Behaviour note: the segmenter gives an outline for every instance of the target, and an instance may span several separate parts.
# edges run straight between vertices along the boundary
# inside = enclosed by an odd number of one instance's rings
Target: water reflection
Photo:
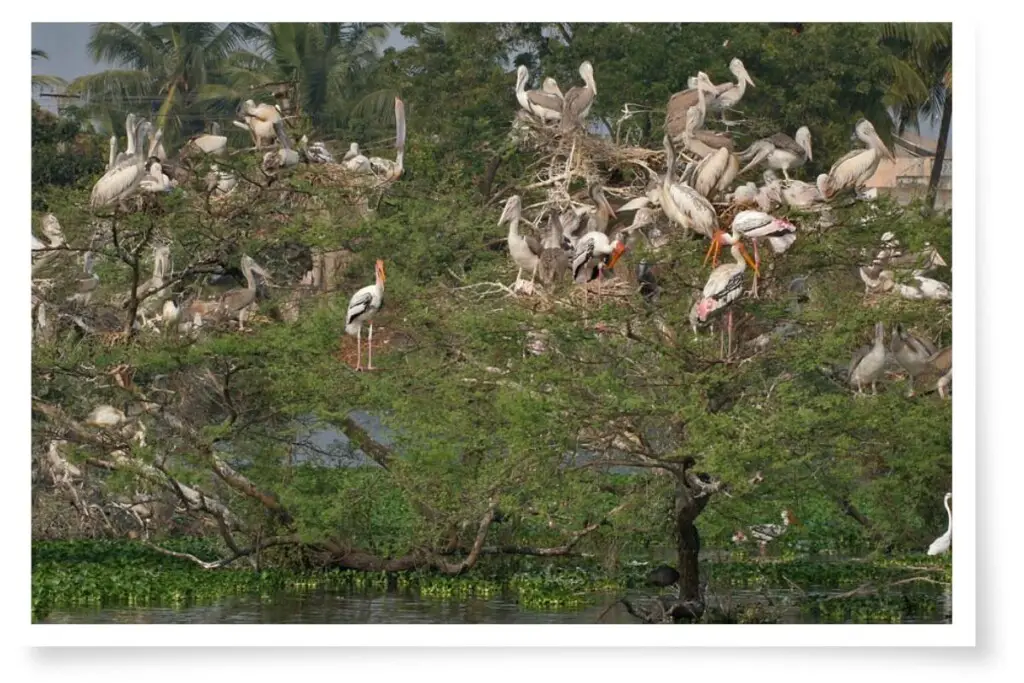
[[[309,593],[282,593],[265,597],[250,595],[227,598],[216,604],[184,607],[128,607],[76,610],[53,610],[41,623],[82,624],[324,624],[347,623],[390,624],[548,624],[638,623],[621,604],[614,604],[619,596],[609,594],[594,605],[582,609],[544,611],[523,609],[510,597],[439,599],[424,599],[408,593],[350,593],[313,592]],[[808,623],[808,614],[800,609],[800,596],[792,591],[754,591],[734,590],[723,600],[711,599],[711,607],[726,607],[730,612],[748,605],[763,605],[769,600],[783,623]],[[943,603],[930,619],[903,618],[904,623],[925,622],[950,623],[949,603],[936,595],[937,602]]]

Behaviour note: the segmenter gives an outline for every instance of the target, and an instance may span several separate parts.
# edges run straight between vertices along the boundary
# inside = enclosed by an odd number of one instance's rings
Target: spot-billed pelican
[[[364,323],[369,322],[368,347],[368,364],[365,370],[376,370],[372,364],[372,355],[373,317],[382,308],[386,274],[383,260],[378,259],[375,264],[375,284],[364,287],[357,291],[350,300],[347,308],[345,329],[346,333],[357,338],[357,362],[354,370],[362,371],[361,360],[361,330]]]
[[[523,235],[519,232],[519,222],[521,218],[521,200],[518,195],[514,195],[507,200],[499,221],[498,225],[503,226],[507,220],[509,227],[507,241],[510,254],[513,260],[519,268],[516,279],[512,287],[513,291],[525,290],[532,293],[542,251],[541,245],[533,236]],[[523,269],[531,272],[531,279],[528,284],[522,280]]]
[[[674,182],[676,163],[676,154],[670,136],[666,135],[663,139],[667,163],[665,174],[662,179],[661,204],[663,210],[670,219],[682,227],[687,233],[692,230],[710,238],[718,226],[718,218],[714,208],[708,200],[694,189],[686,185]]]
[[[371,173],[371,169],[369,159],[361,153],[358,142],[352,142],[348,151],[343,159],[342,166],[347,170],[354,173]]]
[[[538,273],[543,284],[549,286],[565,277],[570,269],[569,257],[563,246],[563,227],[556,211],[550,211],[548,221],[548,233],[545,237],[539,259]]]
[[[90,206],[94,208],[111,204],[128,197],[137,189],[146,172],[146,165],[147,159],[142,153],[145,139],[153,127],[148,121],[142,120],[136,126],[130,146],[134,151],[133,156],[123,158],[121,162],[117,163],[98,180],[92,191],[90,199]]]
[[[914,378],[927,369],[928,360],[936,353],[937,349],[929,340],[909,333],[901,323],[897,323],[892,332],[890,344],[890,351],[896,360],[908,373],[910,377],[908,397],[914,396]]]
[[[265,154],[263,158],[262,167],[265,173],[270,174],[277,169],[291,167],[297,165],[300,159],[298,152],[291,147],[291,143],[284,128],[283,120],[279,119],[273,124],[278,137],[281,147],[277,150]]]
[[[737,79],[736,83],[727,82],[715,86],[717,95],[708,104],[712,110],[721,112],[721,122],[727,126],[735,125],[742,122],[734,121],[726,121],[725,116],[725,111],[735,107],[744,95],[746,86],[756,87],[742,62],[739,58],[734,58],[730,61],[729,70]]]
[[[236,126],[249,131],[253,138],[255,147],[259,150],[264,142],[272,143],[277,136],[275,123],[282,120],[281,111],[275,106],[263,103],[256,105],[254,101],[250,99],[243,103],[241,110],[244,123],[236,121],[233,122]]]
[[[783,133],[778,133],[767,138],[756,141],[749,147],[738,155],[742,161],[750,160],[746,166],[740,170],[741,174],[763,162],[767,162],[770,168],[781,170],[786,180],[790,180],[788,169],[800,167],[807,161],[813,159],[810,130],[806,125],[797,130],[793,138]]]
[[[895,157],[878,135],[873,125],[867,119],[860,119],[855,127],[855,135],[867,145],[866,149],[853,150],[839,159],[832,167],[828,173],[819,175],[817,179],[817,186],[823,198],[828,202],[842,191],[850,189],[859,192],[863,186],[874,174],[883,156],[893,161]]]
[[[851,386],[857,386],[857,395],[863,395],[863,385],[870,383],[873,394],[877,394],[876,383],[884,369],[887,357],[887,353],[884,343],[884,325],[880,320],[875,327],[874,345],[866,345],[859,348],[851,359],[848,376]]]
[[[220,125],[214,121],[211,125],[211,133],[198,135],[190,138],[186,145],[186,150],[194,150],[206,154],[222,156],[227,152],[227,146],[228,140],[227,136],[220,135]]]
[[[695,106],[699,115],[694,129],[699,131],[703,126],[709,100],[717,95],[717,91],[705,72],[699,72],[690,87],[686,90],[675,93],[670,99],[667,106],[665,124],[665,132],[672,138],[673,142],[682,143],[682,136],[687,127],[687,113]]]
[[[553,79],[545,79],[544,86],[541,90],[526,90],[525,85],[530,76],[526,66],[520,65],[517,70],[516,96],[520,105],[525,111],[538,117],[544,122],[561,120],[564,100]],[[549,90],[549,81],[554,84],[553,91]]]
[[[597,93],[593,72],[593,67],[589,61],[584,61],[579,68],[579,73],[584,82],[584,86],[575,86],[565,93],[561,119],[561,131],[571,130],[577,126],[582,126],[590,110]]]
[[[396,156],[395,160],[386,159],[378,157],[370,157],[368,161],[371,169],[381,180],[388,182],[397,180],[402,175],[404,168],[404,156],[406,133],[406,122],[404,108],[404,102],[396,96],[395,102],[396,136]]]

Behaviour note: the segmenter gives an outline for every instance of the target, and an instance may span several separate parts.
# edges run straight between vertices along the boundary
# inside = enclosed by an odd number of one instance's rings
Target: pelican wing
[[[806,155],[805,150],[791,137],[784,133],[777,133],[766,139],[777,149],[786,151],[802,157]]]
[[[593,234],[589,234],[580,239],[577,243],[572,262],[573,275],[574,279],[579,277],[585,265],[590,261],[594,254],[595,248],[595,238]]]
[[[524,239],[532,253],[538,257],[542,253],[543,249],[539,241],[534,237],[530,235],[526,235]]]
[[[694,137],[707,146],[715,150],[725,147],[730,152],[735,151],[735,144],[732,138],[727,135],[704,129],[695,132]]]
[[[569,127],[577,123],[582,124],[582,116],[589,108],[594,98],[594,94],[589,88],[576,86],[570,89],[566,94],[564,100],[562,123],[564,128]]]
[[[936,352],[935,346],[929,341],[911,334],[904,334],[902,340],[910,352],[919,357],[926,358],[933,356]]]
[[[864,358],[869,354],[873,347],[872,345],[864,345],[856,350],[851,360],[848,371],[848,380],[851,380],[857,368]]]
[[[563,108],[563,99],[557,95],[535,90],[531,90],[526,93],[527,99],[529,103],[539,106],[545,109],[557,112],[561,112]]]
[[[669,198],[673,204],[682,215],[685,222],[683,227],[689,227],[710,237],[712,232],[705,230],[705,226],[717,226],[717,215],[712,204],[702,195],[689,186],[672,183],[669,188]]]
[[[834,176],[838,168],[859,155],[866,152],[871,151],[866,149],[862,148],[860,149],[856,149],[849,152],[843,156],[833,164],[829,172],[829,176]]]
[[[128,194],[134,186],[138,184],[146,173],[144,167],[140,162],[129,165],[116,166],[99,180],[94,187],[90,199],[90,205],[94,207],[108,204]]]

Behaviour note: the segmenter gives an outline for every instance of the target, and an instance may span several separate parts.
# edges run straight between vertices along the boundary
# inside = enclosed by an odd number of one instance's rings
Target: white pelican
[[[356,173],[372,173],[368,158],[360,152],[359,144],[356,142],[352,142],[348,151],[343,158],[342,166],[348,171]]]
[[[714,199],[731,185],[739,170],[739,160],[728,148],[722,147],[703,158],[693,169],[691,177],[692,188],[710,201]]]
[[[117,154],[114,161],[114,166],[124,160],[133,157],[135,152],[134,131],[136,130],[137,118],[133,113],[129,113],[126,117],[125,125],[126,135],[126,150]]]
[[[686,90],[675,93],[670,99],[667,106],[665,124],[665,130],[674,142],[680,142],[687,126],[687,115],[691,108],[696,107],[698,113],[697,124],[694,128],[698,130],[703,127],[708,103],[718,93],[705,72],[699,72],[697,77],[690,83],[690,87]]]
[[[550,211],[548,221],[548,233],[545,237],[539,259],[538,273],[542,282],[549,287],[554,283],[561,280],[569,272],[570,264],[568,255],[563,247],[563,227],[556,212]]]
[[[749,210],[745,210],[736,214],[733,220],[731,228],[733,235],[752,239],[754,247],[754,263],[757,268],[754,279],[753,297],[758,297],[757,283],[760,264],[758,244],[758,238],[767,238],[775,254],[784,253],[795,241],[796,237],[795,233],[796,227],[791,223],[783,219],[776,218],[764,212]],[[717,256],[721,243],[717,240],[713,240],[705,258],[705,264],[710,256],[715,264]]]
[[[952,531],[951,526],[951,511],[949,503],[951,499],[951,492],[947,492],[943,499],[943,504],[947,512],[948,524],[946,532],[941,536],[932,542],[928,549],[927,553],[929,556],[943,554],[947,552],[950,548]]]
[[[590,110],[597,93],[593,72],[593,67],[589,61],[584,61],[579,68],[579,73],[584,82],[585,86],[575,86],[565,93],[561,121],[561,131],[568,131],[579,125],[583,124]]]
[[[542,91],[549,94],[555,95],[564,100],[564,96],[559,87],[556,80],[551,77],[546,77],[542,84]]]
[[[272,143],[277,136],[275,123],[282,120],[281,111],[275,106],[263,103],[256,105],[254,101],[249,99],[242,106],[244,123],[238,122],[232,122],[238,127],[249,130],[254,140],[254,146],[259,150],[265,140]]]
[[[800,127],[793,138],[783,133],[778,133],[770,137],[754,142],[750,147],[739,154],[741,160],[751,159],[746,166],[740,170],[741,174],[763,162],[767,162],[770,168],[781,170],[786,180],[790,180],[788,169],[800,167],[808,160],[813,160],[811,142],[811,136],[808,126]]]
[[[521,200],[518,195],[514,195],[507,200],[498,224],[500,227],[508,220],[509,226],[507,241],[510,253],[513,260],[519,268],[516,279],[512,287],[513,291],[524,289],[531,293],[539,265],[542,248],[539,242],[532,236],[524,236],[520,233],[518,228],[521,217]],[[531,279],[528,284],[521,279],[523,270],[531,271]]]
[[[908,397],[912,397],[914,393],[914,377],[927,369],[928,361],[937,351],[936,346],[926,339],[919,337],[908,332],[901,323],[897,323],[892,332],[890,344],[890,351],[898,363],[908,372],[910,377]]]
[[[205,154],[209,154],[219,156],[223,156],[227,151],[228,137],[220,135],[220,125],[215,122],[211,124],[211,133],[198,135],[190,139],[186,144],[186,149],[192,149]]]
[[[545,79],[544,86],[541,90],[526,90],[525,85],[530,76],[526,66],[520,65],[517,70],[516,96],[520,105],[525,111],[538,117],[544,122],[561,120],[564,100],[555,83],[553,87],[553,91],[547,89],[552,86],[547,81],[554,83],[553,79]]]
[[[719,231],[714,234],[713,240],[720,241],[731,246],[731,253],[735,262],[721,265],[712,271],[704,287],[701,298],[696,305],[696,323],[704,323],[715,312],[727,309],[728,347],[722,350],[723,357],[731,355],[732,309],[730,304],[741,296],[742,292],[745,272],[748,265],[756,272],[757,268],[744,247],[739,237]]]
[[[718,226],[718,217],[712,204],[703,196],[694,189],[686,185],[673,182],[676,165],[676,155],[670,136],[665,135],[664,144],[667,163],[665,174],[662,179],[661,200],[662,209],[668,217],[682,227],[687,233],[692,230],[710,238]]]
[[[713,111],[721,111],[722,123],[727,126],[735,125],[739,122],[725,120],[725,110],[734,108],[742,98],[745,92],[746,84],[755,87],[754,83],[747,72],[740,58],[733,58],[729,65],[729,70],[737,79],[736,83],[727,82],[715,86],[717,96],[707,103]]]
[[[350,335],[357,337],[357,362],[355,370],[359,371],[363,369],[361,365],[361,331],[363,323],[369,322],[368,351],[368,365],[365,370],[374,370],[372,363],[372,347],[373,325],[372,318],[382,308],[386,274],[383,260],[378,259],[375,264],[375,284],[364,287],[357,291],[350,300],[347,308],[345,332]]]
[[[404,102],[396,96],[395,102],[396,136],[396,157],[394,161],[378,157],[370,157],[368,161],[372,172],[386,182],[397,180],[402,175],[404,168],[404,154],[406,135],[406,124],[404,108]]]
[[[133,156],[123,158],[121,162],[117,163],[97,181],[92,191],[90,199],[90,206],[94,208],[111,204],[128,197],[137,189],[146,172],[146,163],[147,159],[142,153],[144,140],[153,127],[148,121],[143,120],[137,124],[134,134],[134,140],[129,145],[134,151]]]
[[[867,149],[856,149],[843,156],[835,163],[827,174],[820,174],[817,179],[817,186],[823,198],[828,201],[844,190],[851,189],[859,192],[861,188],[874,174],[883,156],[893,161],[895,157],[878,135],[873,125],[867,119],[860,119],[855,126],[855,135],[867,145]]]
[[[871,384],[873,394],[877,394],[876,382],[882,374],[887,358],[887,354],[884,342],[884,325],[881,321],[875,325],[875,336],[873,345],[866,345],[859,348],[855,353],[850,363],[848,376],[850,385],[856,385],[858,395],[863,395],[863,387],[867,382]]]
[[[265,153],[262,164],[263,171],[270,174],[277,169],[291,167],[297,165],[300,159],[298,152],[291,147],[290,141],[284,128],[283,120],[279,119],[273,124],[277,134],[281,147],[274,151]]]

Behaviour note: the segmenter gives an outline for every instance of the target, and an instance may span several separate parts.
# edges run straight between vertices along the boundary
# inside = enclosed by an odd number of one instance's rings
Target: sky
[[[107,63],[96,63],[88,56],[87,49],[91,23],[41,23],[37,22],[32,24],[32,47],[47,52],[49,60],[37,59],[32,61],[32,75],[40,74],[55,75],[70,81],[77,77],[105,70],[112,67]],[[384,47],[395,47],[400,49],[410,44],[397,30],[393,30]],[[932,123],[922,120],[920,128],[923,137],[933,139],[937,138],[938,130],[938,122]],[[39,103],[52,110],[56,109],[52,98],[43,98]]]

